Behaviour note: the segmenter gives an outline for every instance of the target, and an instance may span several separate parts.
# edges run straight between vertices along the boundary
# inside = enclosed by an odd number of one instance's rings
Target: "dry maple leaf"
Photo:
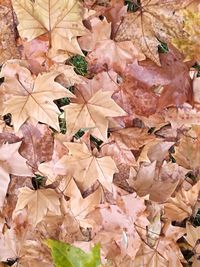
[[[27,187],[23,187],[19,189],[19,191],[18,200],[13,215],[18,211],[22,209],[27,208],[28,210],[28,214],[29,222],[34,226],[35,226],[46,216],[48,211],[53,212],[55,216],[56,215],[60,215],[61,214],[60,209],[60,203],[58,195],[54,190],[50,189],[45,189],[31,190],[31,189]]]
[[[91,134],[95,135],[98,139],[107,140],[107,132],[109,121],[109,117],[115,117],[127,115],[115,102],[111,97],[114,92],[108,91],[104,91],[101,89],[97,91],[91,87],[85,90],[85,86],[80,86],[75,90],[75,94],[78,100],[72,102],[68,105],[63,108],[65,112],[66,121],[67,127],[67,133],[73,135],[80,129],[83,128],[90,130]]]
[[[18,152],[21,142],[17,142],[19,143],[9,144],[7,143],[2,145],[0,148],[0,175],[1,173],[0,182],[0,209],[1,211],[4,201],[10,180],[10,178],[9,174],[11,174],[21,176],[31,176],[33,175],[31,170],[26,163],[26,159],[21,156]]]
[[[38,0],[34,1],[28,0],[27,1],[21,0],[13,0],[13,6],[18,18],[19,23],[18,27],[19,33],[21,37],[26,39],[29,41],[35,38],[44,34],[48,34],[50,53],[49,52],[50,57],[58,56],[58,53],[62,51],[60,60],[62,61],[68,57],[69,57],[70,53],[78,54],[82,54],[81,50],[78,44],[76,37],[84,35],[87,31],[82,23],[83,15],[83,10],[82,6],[80,2],[76,0],[57,0],[52,0],[48,1]]]
[[[102,190],[100,187],[88,196],[84,198],[82,197],[81,193],[76,184],[76,183],[73,178],[67,179],[64,177],[63,181],[61,186],[58,187],[61,191],[61,187],[64,188],[63,192],[65,196],[70,197],[70,200],[66,202],[69,206],[71,212],[76,220],[78,220],[81,226],[85,228],[89,226],[89,223],[86,218],[87,214],[94,210],[95,207],[100,204],[102,197]]]
[[[184,262],[184,259],[179,247],[178,246],[176,242],[177,240],[185,234],[185,229],[180,227],[175,227],[170,224],[171,223],[167,223],[162,227],[161,234],[162,235],[158,235],[156,243],[152,246],[145,242],[142,243],[140,249],[137,254],[134,263],[133,261],[133,266],[136,267],[142,266],[147,267],[161,267],[159,266],[165,267],[172,266],[183,267],[182,262]]]
[[[74,97],[74,95],[68,90],[55,81],[55,78],[62,73],[58,71],[53,71],[46,73],[39,74],[35,79],[31,74],[29,70],[23,66],[23,62],[8,61],[3,67],[1,75],[5,77],[5,81],[2,85],[2,90],[7,94],[9,99],[5,101],[4,106],[3,114],[11,113],[12,117],[12,121],[14,126],[15,131],[17,132],[21,126],[26,120],[31,119],[34,125],[39,121],[47,124],[55,129],[59,132],[58,114],[60,114],[58,107],[54,104],[53,100],[58,99],[64,97]]]
[[[80,144],[67,142],[68,143],[64,143],[69,150],[69,155],[64,155],[61,159],[57,164],[58,168],[60,167],[65,168],[70,173],[71,173],[77,183],[79,188],[83,191],[87,189],[91,186],[98,180],[102,186],[106,188],[108,191],[112,192],[112,182],[114,173],[119,172],[112,158],[108,156],[99,158],[96,157],[90,152],[85,143]]]
[[[199,137],[200,131],[200,126],[198,125],[192,125],[191,130],[187,132],[186,136],[183,136],[180,141],[179,145],[175,148],[175,153],[173,156],[178,164],[188,169],[192,169],[194,172],[199,170],[200,158],[200,141]]]
[[[135,59],[142,60],[146,58],[139,52],[137,48],[135,48],[131,41],[117,42],[110,39],[111,31],[111,24],[106,21],[107,20],[102,21],[96,18],[94,18],[90,21],[92,29],[92,32],[80,38],[79,42],[82,49],[88,51],[92,51],[86,58],[89,64],[89,69],[95,72],[99,72],[103,70],[112,69],[120,71],[124,70],[127,63],[131,63]]]
[[[164,202],[169,199],[177,187],[183,180],[185,176],[188,171],[180,166],[178,164],[164,161],[162,165],[158,164],[156,167],[156,161],[149,164],[142,164],[137,172],[136,177],[129,177],[129,185],[133,187],[137,194],[142,197],[149,194],[149,198],[153,201],[160,202]]]
[[[119,41],[128,40],[132,40],[134,45],[138,48],[149,58],[155,62],[160,66],[160,62],[158,52],[158,46],[160,43],[159,39],[164,42],[170,41],[174,37],[180,38],[180,37],[184,36],[183,25],[183,19],[181,15],[176,12],[176,10],[184,6],[185,1],[181,1],[177,0],[174,1],[170,0],[141,0],[141,4],[136,12],[132,13],[128,13],[125,17],[116,35],[116,40]]]
[[[101,242],[101,247],[105,254],[107,259],[111,259],[118,266],[123,266],[123,260],[128,256],[134,259],[142,241],[136,229],[135,223],[139,226],[146,232],[146,227],[149,223],[146,217],[144,212],[146,208],[144,204],[144,200],[137,197],[136,194],[129,194],[122,197],[118,199],[117,205],[101,205],[92,212],[87,216],[88,219],[94,221],[93,226],[93,233],[94,235],[93,242]]]
[[[175,197],[171,197],[164,206],[165,213],[164,217],[168,219],[168,220],[181,221],[188,217],[192,215],[194,204],[195,206],[200,190],[200,181],[198,181],[192,188],[187,191],[186,190],[182,188],[176,193]]]

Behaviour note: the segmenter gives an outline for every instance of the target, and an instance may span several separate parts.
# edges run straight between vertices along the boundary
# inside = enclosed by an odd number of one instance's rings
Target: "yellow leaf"
[[[185,59],[186,61],[194,59],[199,60],[200,58],[200,45],[199,47],[200,39],[200,13],[196,13],[189,10],[184,10],[183,15],[184,13],[184,26],[183,30],[185,31],[185,35],[181,38],[174,38],[172,42],[177,48],[181,50],[186,57]]]
[[[28,0],[13,0],[13,6],[18,18],[19,23],[18,27],[19,33],[21,37],[30,41],[31,40],[43,34],[47,34],[49,39],[50,56],[53,56],[57,54],[59,50],[60,50],[66,53],[65,58],[69,56],[69,53],[82,54],[81,50],[78,44],[76,37],[84,35],[87,32],[85,28],[82,23],[83,15],[83,9],[81,5],[80,1],[74,0],[38,0],[34,1]]]

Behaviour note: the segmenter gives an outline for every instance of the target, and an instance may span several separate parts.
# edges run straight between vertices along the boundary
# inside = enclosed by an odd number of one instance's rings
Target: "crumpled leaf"
[[[156,161],[149,164],[142,164],[137,172],[136,177],[129,177],[129,185],[131,185],[140,197],[150,194],[149,195],[150,200],[158,202],[164,202],[169,199],[177,187],[183,180],[187,172],[188,171],[177,164],[164,161],[161,166],[156,166]]]
[[[50,54],[48,55],[51,57],[58,56],[60,51],[60,58],[57,59],[62,61],[69,57],[70,53],[77,54],[82,54],[81,50],[78,44],[76,37],[83,35],[87,32],[85,28],[82,23],[83,15],[83,9],[81,4],[79,1],[71,0],[66,1],[60,0],[52,0],[48,1],[38,0],[33,2],[30,0],[25,1],[23,0],[13,0],[13,6],[18,18],[19,23],[18,28],[20,36],[30,41],[35,38],[44,34],[48,34]]]
[[[190,131],[188,132],[187,132],[186,136],[183,136],[180,141],[179,146],[175,147],[175,152],[173,156],[178,164],[188,169],[193,169],[191,170],[195,171],[199,169],[200,159],[200,138],[199,140],[200,126],[198,125],[193,125]]]
[[[19,143],[9,144],[7,143],[2,145],[0,148],[0,175],[1,173],[0,182],[1,186],[0,187],[0,209],[1,211],[4,201],[10,180],[10,178],[9,174],[17,175],[22,176],[31,176],[33,175],[31,170],[26,163],[26,159],[21,156],[18,151],[20,146],[21,146],[21,142],[17,142]]]
[[[100,267],[101,262],[100,257],[100,245],[98,244],[93,247],[89,253],[86,253],[82,250],[69,244],[60,241],[49,239],[44,242],[49,248],[50,248],[54,263],[56,267]]]
[[[176,193],[175,197],[171,197],[164,206],[165,214],[164,216],[171,220],[180,221],[181,221],[188,217],[192,214],[192,209],[196,203],[200,190],[200,181],[198,181],[192,188],[187,191],[182,188]]]
[[[96,18],[95,18],[90,21],[92,29],[92,33],[82,37],[79,40],[80,45],[83,50],[90,51],[86,58],[89,64],[89,69],[95,72],[99,72],[103,70],[113,69],[114,70],[123,71],[128,63],[130,63],[135,59],[141,60],[145,59],[145,58],[132,43],[131,41],[116,42],[110,39],[111,31],[111,24],[106,21],[107,20],[102,21]]]
[[[170,41],[174,37],[180,37],[184,36],[183,25],[183,19],[181,15],[175,11],[179,8],[183,7],[186,1],[176,1],[168,0],[170,1],[160,0],[140,0],[141,4],[137,12],[132,13],[128,13],[120,26],[115,39],[118,41],[131,40],[135,46],[141,50],[145,55],[159,65],[160,63],[158,52],[158,45],[160,44],[159,40],[166,42]]]
[[[64,97],[75,97],[72,93],[55,81],[55,78],[62,73],[58,71],[54,71],[40,74],[34,79],[29,70],[23,66],[23,62],[9,61],[3,67],[0,75],[5,77],[5,81],[2,86],[2,90],[5,90],[6,94],[8,94],[9,98],[4,104],[3,114],[12,113],[12,120],[14,127],[15,131],[17,132],[21,126],[26,120],[31,119],[34,125],[39,121],[48,124],[59,132],[58,114],[60,114],[58,107],[54,104],[53,100],[58,99]]]
[[[23,187],[19,189],[19,191],[18,200],[16,206],[14,213],[14,214],[18,211],[27,207],[29,220],[32,224],[34,226],[36,226],[46,215],[48,211],[52,212],[56,215],[60,215],[60,203],[58,195],[54,190],[50,189],[45,189],[31,190],[31,189],[27,187]]]

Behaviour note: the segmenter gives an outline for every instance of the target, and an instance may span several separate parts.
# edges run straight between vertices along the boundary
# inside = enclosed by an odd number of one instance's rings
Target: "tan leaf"
[[[158,52],[158,45],[160,44],[159,40],[167,42],[173,39],[173,37],[184,36],[183,25],[183,18],[176,12],[176,9],[183,7],[186,1],[181,2],[177,0],[176,1],[154,0],[146,1],[148,0],[142,0],[141,5],[137,11],[133,13],[128,13],[125,18],[120,27],[117,33],[116,39],[117,41],[128,40],[132,40],[136,47],[140,48],[143,53],[149,58],[155,62],[159,65],[160,64]]]
[[[14,214],[19,210],[23,209],[27,207],[29,220],[32,225],[35,226],[46,216],[48,211],[52,212],[56,215],[60,215],[60,203],[59,198],[57,194],[54,190],[50,189],[44,189],[32,190],[28,187],[24,187],[19,190],[20,192],[18,196],[18,199]]]
[[[49,42],[50,56],[53,57],[58,55],[58,52],[62,51],[60,60],[62,61],[68,57],[69,57],[70,53],[78,54],[82,54],[81,50],[78,44],[76,37],[84,35],[87,32],[85,28],[82,23],[83,15],[83,10],[82,6],[79,1],[72,0],[66,1],[58,0],[52,0],[48,1],[38,0],[33,2],[29,0],[28,1],[20,0],[13,0],[13,6],[18,18],[19,23],[18,28],[20,36],[30,41],[35,38],[44,34],[48,35]]]
[[[98,208],[97,208],[87,216],[89,219],[94,221],[93,227],[93,231],[95,235],[93,241],[101,243],[102,250],[105,252],[106,258],[110,259],[115,262],[120,255],[121,260],[126,255],[131,257],[131,259],[134,259],[137,252],[141,243],[141,240],[136,228],[135,224],[139,226],[146,231],[146,226],[148,225],[148,221],[145,216],[144,212],[146,208],[144,204],[144,200],[140,199],[134,194],[130,194],[119,198],[118,205],[102,205]]]
[[[123,145],[131,150],[137,150],[141,147],[145,145],[149,142],[156,138],[154,136],[149,134],[147,129],[133,127],[131,128],[126,128],[115,131],[112,132],[110,136],[111,141],[113,141],[117,142],[120,146],[122,149],[123,147]]]
[[[188,169],[192,169],[194,171],[199,169],[200,159],[200,138],[199,140],[200,126],[198,125],[193,125],[191,129],[186,135],[182,137],[179,144],[175,149],[175,153],[173,156],[178,164]]]
[[[197,244],[197,242],[200,238],[200,227],[193,227],[191,224],[187,223],[186,228],[187,236],[185,238],[188,243],[193,247],[191,248],[195,248],[195,247]]]
[[[159,202],[165,202],[173,193],[177,187],[184,179],[185,175],[188,171],[177,164],[164,161],[161,166],[157,166],[155,161],[149,164],[142,164],[139,169],[135,177],[129,178],[129,185],[136,191],[139,196],[144,196],[149,194],[149,198],[154,201]]]
[[[86,218],[87,214],[94,210],[95,207],[100,204],[102,197],[102,191],[100,187],[95,191],[88,196],[84,198],[82,196],[73,178],[68,181],[67,179],[65,183],[67,183],[65,187],[64,194],[69,197],[71,198],[68,202],[71,211],[76,220],[78,220],[81,225],[81,226],[86,228],[86,224],[88,227],[88,223]]]
[[[109,91],[104,91],[100,89],[100,90],[93,94],[92,90],[84,92],[84,87],[79,87],[79,89],[75,91],[77,97],[77,101],[75,101],[64,107],[66,119],[67,129],[68,134],[74,135],[79,129],[84,128],[88,129],[98,138],[103,140],[107,140],[107,132],[109,120],[108,117],[114,117],[127,115],[115,102],[111,97],[113,93]]]
[[[88,149],[85,143],[82,144],[66,142],[68,143],[64,143],[69,150],[69,155],[63,156],[57,164],[58,167],[65,167],[68,173],[72,174],[79,188],[83,191],[87,189],[91,186],[98,180],[103,187],[112,192],[112,182],[114,173],[119,172],[112,158],[108,156],[99,158],[95,157]]]
[[[9,99],[5,103],[3,114],[12,113],[12,120],[14,127],[15,131],[17,132],[21,126],[26,120],[31,119],[34,124],[39,121],[47,124],[59,131],[58,116],[60,113],[57,107],[52,100],[58,99],[64,97],[73,97],[72,93],[58,83],[54,81],[56,77],[62,74],[58,71],[54,71],[40,74],[34,79],[29,70],[14,61],[9,61],[4,65],[2,70],[1,75],[5,76],[5,81],[2,86],[3,88],[9,96]]]
[[[185,191],[182,187],[179,192],[177,192],[175,197],[171,197],[164,206],[165,213],[165,217],[171,220],[180,221],[181,221],[190,216],[191,216],[192,212],[192,208],[193,208],[197,200],[199,194],[200,188],[200,181],[198,181],[192,188],[187,191]]]

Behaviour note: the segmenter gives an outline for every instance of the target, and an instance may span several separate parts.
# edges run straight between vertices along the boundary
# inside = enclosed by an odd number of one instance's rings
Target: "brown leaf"
[[[20,151],[21,155],[27,159],[30,166],[37,170],[38,165],[44,161],[50,161],[52,156],[53,150],[53,138],[52,133],[48,126],[46,125],[38,124],[37,127],[33,126],[32,124],[28,124],[26,123],[21,127],[21,131],[23,136],[22,146],[21,144]]]
[[[16,24],[15,26],[16,21],[14,19],[12,7],[10,1],[1,1],[0,6],[0,63],[1,65],[8,60],[14,58],[20,58],[20,54],[16,41]]]
[[[175,197],[171,197],[168,201],[164,206],[165,210],[165,218],[167,218],[169,220],[181,221],[190,216],[191,216],[192,212],[192,208],[193,208],[197,200],[200,190],[200,181],[198,181],[192,188],[187,191],[182,188],[177,192]]]

